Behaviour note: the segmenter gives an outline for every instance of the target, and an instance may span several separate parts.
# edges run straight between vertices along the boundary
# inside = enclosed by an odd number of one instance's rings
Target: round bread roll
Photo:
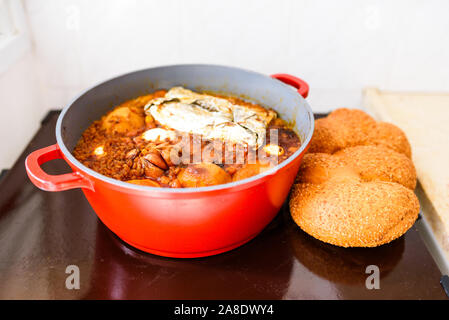
[[[339,158],[333,155],[322,153],[308,153],[304,155],[296,180],[297,183],[309,183],[318,184],[326,182],[330,180],[336,181],[355,180],[360,180],[358,173],[353,169],[348,166]]]
[[[354,110],[342,108],[334,111],[327,117],[315,121],[315,132],[309,148],[309,152],[314,153],[334,153],[345,148],[362,145],[377,145],[384,146],[405,155],[410,158],[411,156],[411,147],[404,133],[399,128],[392,124],[381,122],[376,122],[371,116],[360,110]]]
[[[419,214],[419,202],[413,191],[416,185],[416,171],[410,158],[411,154],[410,144],[402,131],[394,125],[376,121],[361,110],[338,109],[325,118],[316,120],[316,130],[312,139],[308,154],[304,156],[290,199],[290,209],[293,219],[305,232],[322,241],[342,247],[374,247],[390,242],[404,234],[413,224]]]
[[[380,181],[395,182],[413,190],[416,185],[416,171],[412,161],[404,155],[387,148],[378,146],[357,146],[344,149],[333,154],[317,153],[309,153],[305,155],[301,163],[300,169],[296,178],[296,182],[303,183],[323,183],[330,180],[339,181],[343,181],[349,179],[364,181]]]
[[[316,153],[316,152],[325,153],[333,153],[339,150],[350,146],[354,146],[366,143],[368,131],[377,123],[367,114],[360,110],[343,109],[338,109],[329,114],[329,116],[315,121],[315,131],[309,148],[309,152]]]
[[[353,168],[360,176],[363,181],[372,181],[376,180],[394,182],[398,183],[412,190],[416,187],[416,171],[412,161],[408,157],[403,154],[396,152],[391,149],[381,146],[357,146],[344,149],[332,155],[340,160],[340,162]]]
[[[409,142],[405,134],[401,129],[394,125],[390,123],[382,122],[377,122],[373,129],[369,131],[368,135],[367,144],[370,145],[377,145],[386,147],[403,154],[410,158],[411,158],[411,147]]]
[[[419,203],[414,193],[409,189],[396,183],[378,181],[368,182],[355,181],[337,182],[329,181],[322,184],[301,183],[294,186],[290,201],[290,210],[293,219],[305,232],[322,241],[335,245],[345,247],[375,247],[389,242],[401,236],[414,224],[419,212]]]

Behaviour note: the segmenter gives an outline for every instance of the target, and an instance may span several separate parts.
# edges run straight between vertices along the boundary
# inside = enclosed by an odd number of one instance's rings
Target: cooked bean
[[[169,168],[168,167],[161,155],[158,151],[154,149],[144,156],[144,159],[148,161],[154,165],[160,168],[165,170]]]
[[[152,164],[151,162],[144,160],[145,162],[144,169],[145,177],[155,179],[160,177],[164,174],[164,170]]]
[[[133,159],[139,154],[139,150],[137,149],[133,149],[126,154],[126,159]]]
[[[172,161],[171,158],[171,153],[176,151],[172,148],[165,148],[161,151],[161,155],[167,164],[167,165],[171,167],[175,165]]]

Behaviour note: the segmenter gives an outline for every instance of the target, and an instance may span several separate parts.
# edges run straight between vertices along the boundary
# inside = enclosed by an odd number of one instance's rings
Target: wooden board
[[[449,262],[449,94],[400,93],[394,92],[384,92],[374,88],[364,90],[364,107],[379,120],[391,122],[400,127],[406,134],[412,146],[412,156],[417,172],[420,185],[417,190],[424,216],[429,223],[447,261]]]

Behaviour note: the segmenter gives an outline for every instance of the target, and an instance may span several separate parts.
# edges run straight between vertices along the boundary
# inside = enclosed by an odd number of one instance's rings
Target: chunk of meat
[[[145,126],[145,121],[144,114],[130,108],[126,107],[120,107],[115,109],[105,117],[102,124],[102,128],[112,133],[125,133],[137,130]]]

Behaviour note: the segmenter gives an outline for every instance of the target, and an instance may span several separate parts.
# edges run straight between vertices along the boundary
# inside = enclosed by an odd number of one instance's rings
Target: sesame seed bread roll
[[[352,110],[342,108],[344,109],[338,109],[330,113],[328,117],[315,120],[315,128],[313,138],[309,148],[309,152],[314,153],[333,153],[344,148],[357,145],[366,144],[368,131],[375,125],[375,120],[361,110]]]
[[[404,234],[414,223],[418,216],[420,206],[417,198],[413,191],[416,185],[416,170],[410,158],[411,154],[410,145],[404,133],[394,125],[376,121],[361,110],[338,109],[325,118],[316,120],[316,129],[308,152],[303,159],[289,201],[291,216],[301,229],[312,236],[324,242],[343,247],[375,247],[390,242]]]
[[[347,148],[337,152],[333,156],[337,157],[339,161],[353,168],[360,176],[363,181],[372,181],[376,180],[383,181],[395,182],[413,190],[416,186],[416,171],[411,159],[403,154],[396,152],[391,149],[381,146],[358,146]]]
[[[345,148],[362,145],[378,145],[386,147],[403,154],[410,158],[411,156],[411,147],[403,131],[391,123],[377,122],[370,116],[361,110],[354,109],[354,110],[342,108],[332,112],[325,118],[315,120],[315,132],[309,148],[309,152],[314,153],[334,153]]]
[[[393,124],[384,122],[377,122],[373,129],[369,131],[366,144],[371,145],[383,146],[405,155],[409,158],[411,158],[411,147],[409,142],[404,132],[398,127]]]
[[[419,203],[414,193],[409,189],[396,183],[376,181],[372,182],[361,182],[356,180],[341,183],[329,181],[323,184],[314,184],[302,183],[295,185],[290,200],[290,207],[292,218],[300,228],[312,236],[324,242],[343,247],[375,247],[392,241],[401,236],[414,224],[419,212]]]
[[[305,155],[301,163],[300,169],[296,178],[296,182],[311,183],[322,183],[332,179],[343,179],[343,176],[358,179],[362,181],[380,181],[395,182],[413,190],[416,185],[416,171],[412,161],[404,155],[394,151],[385,147],[373,146],[359,146],[344,149],[333,154],[317,153],[309,153]]]

